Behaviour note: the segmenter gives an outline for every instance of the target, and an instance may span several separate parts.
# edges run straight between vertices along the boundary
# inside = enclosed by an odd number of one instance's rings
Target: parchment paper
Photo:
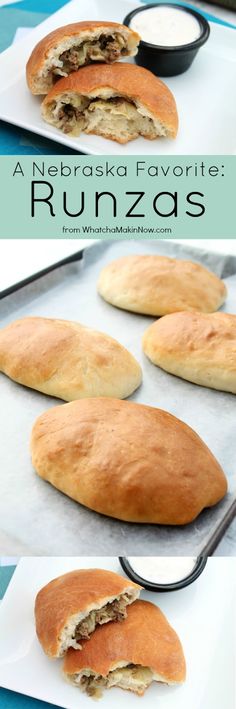
[[[136,401],[168,410],[194,428],[210,448],[224,469],[229,481],[229,494],[216,508],[203,512],[194,523],[183,527],[173,527],[125,523],[105,517],[80,506],[39,478],[32,468],[29,450],[30,433],[36,417],[49,408],[62,402],[16,384],[0,373],[0,545],[2,532],[29,549],[29,553],[51,555],[116,554],[198,555],[203,552],[211,552],[232,518],[236,502],[236,396],[194,385],[164,372],[150,363],[141,350],[141,338],[144,331],[154,318],[132,314],[115,308],[103,301],[96,292],[96,282],[101,268],[112,259],[130,253],[153,253],[190,258],[207,266],[224,279],[228,288],[228,297],[223,310],[236,314],[236,258],[210,253],[167,241],[120,241],[100,242],[85,250],[82,261],[61,267],[0,301],[1,327],[14,319],[29,315],[36,315],[76,320],[105,332],[116,338],[134,354],[143,368],[143,384],[131,398]]]

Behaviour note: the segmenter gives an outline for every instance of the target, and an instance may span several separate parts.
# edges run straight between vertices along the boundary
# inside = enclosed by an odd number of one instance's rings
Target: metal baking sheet
[[[0,302],[1,327],[14,319],[29,315],[34,315],[72,319],[108,333],[116,338],[134,354],[143,367],[143,384],[131,398],[135,401],[166,409],[193,427],[211,449],[225,470],[229,483],[229,493],[221,503],[212,509],[203,511],[194,523],[183,527],[132,524],[111,519],[89,510],[74,502],[39,478],[32,468],[29,451],[30,434],[35,418],[45,410],[61,402],[16,384],[0,374],[0,429],[1,433],[0,456],[0,544],[1,533],[15,540],[31,553],[48,555],[101,554],[198,555],[202,553],[212,553],[236,511],[236,452],[235,431],[236,417],[235,396],[197,386],[166,373],[149,362],[141,350],[141,335],[154,318],[129,313],[115,308],[103,301],[96,292],[96,283],[101,268],[112,259],[130,253],[154,253],[193,259],[207,266],[224,279],[228,288],[228,299],[223,309],[236,314],[236,258],[203,251],[168,241],[119,241],[99,242],[84,251],[79,261],[61,266],[4,298]]]

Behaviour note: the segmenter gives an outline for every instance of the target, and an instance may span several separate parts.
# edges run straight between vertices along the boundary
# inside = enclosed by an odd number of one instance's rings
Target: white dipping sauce
[[[129,26],[140,34],[142,40],[156,45],[174,47],[188,44],[197,39],[201,33],[200,25],[197,19],[189,13],[182,10],[175,9],[174,7],[161,6],[151,8],[147,10],[141,11],[134,16]]]
[[[178,582],[185,578],[191,573],[196,564],[197,558],[195,557],[128,557],[128,561],[133,570],[142,578],[147,581],[160,584],[166,584]]]

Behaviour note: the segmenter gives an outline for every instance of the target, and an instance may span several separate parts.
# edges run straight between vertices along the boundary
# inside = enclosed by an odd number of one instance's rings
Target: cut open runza
[[[142,695],[153,681],[171,685],[177,685],[184,682],[186,671],[185,660],[181,643],[176,633],[158,607],[150,602],[137,600],[127,608],[127,617],[120,623],[110,623],[96,629],[89,641],[82,641],[82,650],[78,651],[71,648],[66,654],[63,667],[63,673],[67,681],[76,686],[93,698],[99,698],[105,689],[117,687]]]
[[[43,101],[42,108],[42,118],[67,135],[78,136],[82,132],[95,134],[124,144],[140,136],[152,140],[159,137],[172,138],[176,137],[178,126],[178,117],[174,97],[166,85],[149,71],[136,65],[116,63],[111,65],[100,65],[96,64],[85,67],[64,79],[60,79]]]
[[[135,589],[130,589],[129,591],[109,600],[107,603],[96,606],[96,608],[92,608],[84,613],[79,613],[76,615],[71,617],[60,635],[60,656],[63,656],[69,647],[80,649],[82,648],[81,641],[84,640],[88,640],[95,629],[97,625],[102,625],[111,621],[123,621],[127,614],[127,606],[133,602],[139,595],[139,591]]]
[[[93,634],[96,627],[108,624],[112,621],[114,625],[119,625],[127,616],[127,606],[133,603],[139,595],[141,587],[120,575],[104,569],[91,569],[80,569],[72,571],[52,580],[38,592],[35,603],[35,614],[36,630],[39,641],[45,653],[50,657],[54,658],[64,656],[68,649],[81,650],[83,642],[88,640]]]
[[[128,27],[118,23],[97,21],[84,21],[60,27],[44,37],[34,48],[27,63],[26,72],[28,87],[33,94],[46,95],[60,77],[65,77],[85,66],[94,62],[101,63],[112,63],[126,57],[136,55],[140,36]]]

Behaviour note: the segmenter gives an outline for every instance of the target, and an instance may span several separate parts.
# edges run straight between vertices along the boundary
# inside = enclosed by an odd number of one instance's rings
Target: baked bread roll
[[[182,525],[193,521],[203,509],[214,505],[225,495],[227,488],[226,478],[220,466],[205,444],[191,428],[167,412],[144,405],[112,399],[97,398],[78,401],[50,409],[38,418],[33,428],[31,440],[32,463],[38,474],[68,496],[85,506],[107,516],[131,522]]]
[[[151,140],[160,136],[173,138],[177,135],[178,121],[176,105],[173,95],[163,82],[146,69],[133,64],[116,63],[112,65],[90,65],[57,82],[49,92],[42,104],[42,117],[46,121],[65,133],[77,136],[82,132],[96,134],[116,141],[124,144],[140,135]]]
[[[94,21],[83,21],[58,28],[42,39],[35,47],[27,63],[26,70],[27,81],[30,91],[34,94],[47,94],[58,78],[67,76],[81,67],[92,62],[104,62],[111,63],[127,56],[133,56],[137,53],[140,37],[136,32],[121,24],[112,22]]]
[[[143,349],[145,353],[153,363],[170,373],[199,385],[236,394],[236,316],[224,313],[205,314],[199,313],[181,312],[166,316],[153,324],[145,331],[143,338]]]
[[[113,621],[122,621],[126,616],[126,607],[134,601],[139,595],[141,587],[115,573],[101,569],[82,569],[67,573],[55,579],[42,588],[37,595],[35,603],[35,619],[37,636],[45,653],[51,657],[62,657],[69,647],[81,649],[81,639],[88,639],[94,631],[96,626]]]
[[[142,377],[141,368],[132,355],[121,345],[115,340],[107,335],[75,322],[38,317],[29,317],[15,321],[0,331],[0,370],[12,379],[19,383],[54,397],[60,398],[67,401],[92,396],[108,396],[127,397],[140,385]]]
[[[97,628],[89,642],[82,643],[82,651],[69,650],[64,659],[63,671],[67,679],[74,685],[78,686],[90,696],[97,697],[101,696],[103,688],[118,687],[132,691],[139,695],[143,695],[147,687],[154,681],[174,685],[184,682],[186,673],[185,659],[179,638],[159,608],[150,602],[138,600],[129,607],[126,619],[120,624],[111,623],[105,626]]]
[[[224,283],[214,274],[199,264],[185,260],[153,255],[129,255],[113,261],[106,266],[101,272],[98,283],[98,292],[106,301],[117,307],[134,312],[155,316],[161,316],[181,310],[197,310],[203,312],[211,312],[217,310],[225,300],[227,293]]]

